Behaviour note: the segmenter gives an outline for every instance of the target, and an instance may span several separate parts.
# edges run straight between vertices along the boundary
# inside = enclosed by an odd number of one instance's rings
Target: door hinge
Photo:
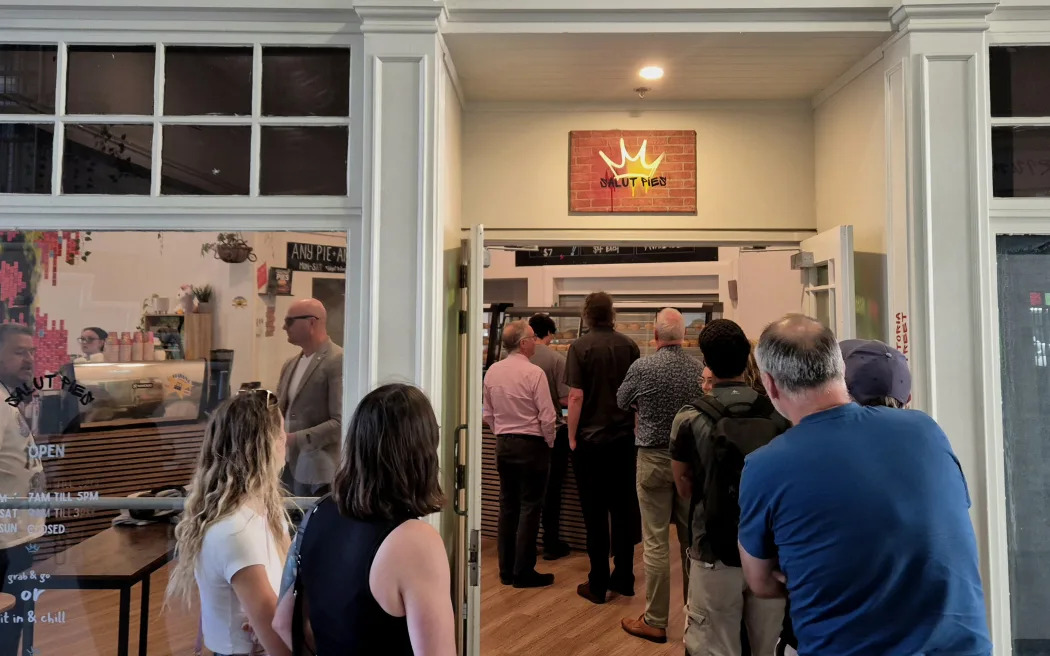
[[[459,334],[462,335],[467,333],[468,327],[468,312],[465,310],[459,310]]]
[[[473,529],[470,534],[468,553],[468,563],[469,585],[476,588],[479,584],[479,530]]]
[[[464,289],[468,288],[469,274],[469,267],[465,264],[461,264],[459,270],[459,288]]]

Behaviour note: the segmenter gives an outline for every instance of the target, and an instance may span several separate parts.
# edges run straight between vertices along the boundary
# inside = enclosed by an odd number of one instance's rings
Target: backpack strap
[[[713,426],[719,421],[731,413],[728,408],[712,395],[706,395],[691,402],[690,405],[696,409],[701,414],[708,418]]]
[[[293,641],[292,650],[293,656],[300,656],[306,652],[304,635],[303,598],[304,592],[301,573],[302,557],[301,551],[303,538],[307,528],[309,520],[323,502],[330,497],[330,493],[319,498],[317,502],[303,518],[296,535],[292,550],[287,559],[294,560],[295,568],[293,587],[295,597],[294,602],[292,636]]]

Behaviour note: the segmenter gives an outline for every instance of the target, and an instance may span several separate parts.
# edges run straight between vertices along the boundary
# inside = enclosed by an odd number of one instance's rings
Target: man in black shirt
[[[609,590],[628,596],[634,595],[634,547],[640,540],[640,517],[635,482],[634,413],[620,409],[617,403],[617,391],[632,363],[640,357],[639,348],[633,340],[614,331],[615,313],[612,297],[603,292],[589,294],[584,303],[583,319],[590,331],[570,345],[566,366],[566,384],[570,387],[568,409],[569,440],[587,534],[587,543],[591,569],[587,583],[579,584],[577,591],[580,596],[597,604],[604,603]],[[610,575],[609,562],[610,547],[613,555],[614,569]]]

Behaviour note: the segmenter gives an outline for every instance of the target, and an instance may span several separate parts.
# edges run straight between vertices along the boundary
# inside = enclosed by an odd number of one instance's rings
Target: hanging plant
[[[216,242],[210,242],[202,244],[201,251],[202,258],[210,251],[216,258],[228,263],[241,263],[245,261],[255,262],[257,258],[252,247],[251,248],[239,233],[219,233]]]

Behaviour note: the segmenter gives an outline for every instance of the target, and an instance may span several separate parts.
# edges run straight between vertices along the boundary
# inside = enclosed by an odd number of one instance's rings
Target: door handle
[[[461,424],[455,428],[454,435],[454,460],[455,464],[454,475],[454,484],[453,507],[454,513],[458,516],[465,517],[469,514],[465,503],[461,503],[460,494],[462,491],[466,495],[466,465],[460,463],[461,447],[462,449],[461,433],[466,433],[469,428],[467,424]]]

